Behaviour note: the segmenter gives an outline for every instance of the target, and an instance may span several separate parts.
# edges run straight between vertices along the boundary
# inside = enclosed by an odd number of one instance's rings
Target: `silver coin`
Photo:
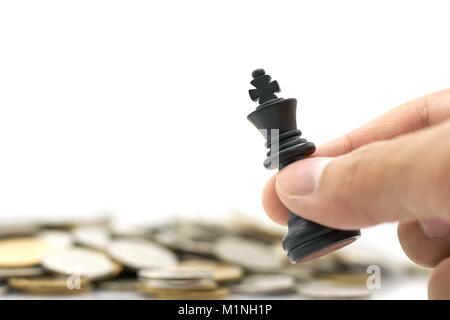
[[[175,226],[175,231],[179,234],[188,238],[206,241],[215,241],[219,237],[228,235],[232,233],[230,227],[223,223],[211,221],[197,220],[188,220],[184,219],[177,222]]]
[[[280,270],[280,273],[294,278],[299,281],[308,281],[312,279],[315,273],[314,269],[310,268],[311,267],[306,267],[300,264],[291,264]]]
[[[157,234],[154,239],[158,242],[166,246],[184,253],[198,254],[203,255],[214,255],[214,248],[217,238],[229,234],[230,232],[225,225],[217,222],[212,222],[208,223],[201,220],[192,220],[182,219],[177,221]]]
[[[150,233],[147,228],[140,225],[134,224],[118,221],[113,221],[108,224],[108,229],[111,236],[116,237],[120,237],[143,238],[150,238]]]
[[[174,231],[167,231],[159,233],[154,237],[157,242],[173,249],[179,250],[188,253],[198,254],[205,255],[212,255],[214,252],[214,248],[215,244],[211,241],[195,238],[190,238]]]
[[[44,269],[40,267],[26,267],[24,268],[0,268],[0,279],[5,279],[15,277],[26,277],[39,276],[43,274],[44,274]]]
[[[37,233],[37,237],[44,239],[46,241],[52,245],[55,249],[64,248],[68,248],[72,246],[72,237],[70,232],[61,230],[47,229],[49,230],[43,230]]]
[[[108,254],[115,260],[127,267],[136,270],[172,266],[177,263],[177,258],[175,254],[169,250],[153,242],[141,239],[115,239],[108,245],[107,250]]]
[[[175,267],[169,267],[167,268],[159,269],[141,270],[139,273],[140,282],[146,289],[181,289],[185,290],[192,289],[204,289],[217,287],[211,272],[207,271],[192,271],[180,270]]]
[[[367,287],[358,285],[349,285],[323,281],[315,281],[298,286],[297,290],[300,295],[307,298],[320,299],[364,299],[370,297],[371,291]]]
[[[215,247],[215,254],[221,259],[225,261],[238,264],[249,270],[259,272],[268,272],[277,270],[283,266],[283,261],[279,255],[275,252],[271,246],[267,246],[265,243],[246,239],[239,237],[231,236],[219,239]]]
[[[78,227],[73,230],[72,231],[73,238],[76,243],[83,246],[90,248],[104,250],[108,246],[110,239],[109,232],[107,228],[100,226],[85,226],[81,227]]]
[[[101,278],[113,273],[115,269],[114,264],[106,255],[89,249],[79,248],[69,248],[67,249],[61,249],[45,254],[42,259],[42,265],[47,269],[56,273],[68,275],[74,275],[74,274],[82,276],[92,280]]]
[[[38,231],[40,227],[37,221],[31,219],[21,218],[2,218],[0,221],[0,237],[20,236],[24,236],[31,235]]]
[[[246,277],[239,283],[232,286],[231,287],[232,292],[250,294],[269,294],[284,293],[292,291],[295,289],[295,278],[285,275],[254,275]]]
[[[175,267],[176,268],[152,269],[140,270],[138,274],[141,279],[155,279],[176,280],[202,279],[212,279],[212,273],[204,270],[198,271],[191,271],[179,270]]]

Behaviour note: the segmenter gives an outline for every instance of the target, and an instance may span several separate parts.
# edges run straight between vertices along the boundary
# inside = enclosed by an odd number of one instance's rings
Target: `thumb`
[[[284,205],[292,211],[305,218],[328,226],[345,229],[358,228],[385,222],[435,217],[450,220],[450,120],[440,125],[391,140],[372,143],[337,158],[311,158],[295,162],[279,172],[276,178],[276,188],[278,196]]]

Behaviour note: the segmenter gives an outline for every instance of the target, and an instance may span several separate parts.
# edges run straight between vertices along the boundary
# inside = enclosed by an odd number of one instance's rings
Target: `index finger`
[[[382,115],[374,120],[346,134],[319,147],[314,156],[325,157],[332,157],[342,155],[371,142],[382,140],[387,140],[406,133],[422,129],[436,124],[450,118],[450,89],[446,89],[413,100],[399,106]]]

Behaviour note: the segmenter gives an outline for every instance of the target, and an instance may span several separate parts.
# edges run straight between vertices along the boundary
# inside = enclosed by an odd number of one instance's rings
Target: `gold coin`
[[[36,238],[14,238],[10,239],[0,240],[0,267],[8,268],[23,267],[38,265],[41,261],[42,256],[53,248],[49,243],[42,239]]]
[[[340,299],[366,299],[370,297],[372,293],[366,286],[358,285],[340,284],[333,282],[318,280],[320,281],[312,281],[308,283],[300,285],[297,289],[298,293],[302,296],[307,298],[318,299],[331,299],[335,300]]]
[[[236,281],[242,278],[243,274],[243,270],[240,266],[236,265],[221,263],[215,261],[209,260],[188,260],[180,263],[177,267],[181,270],[203,271],[207,271],[211,273],[215,281],[220,283],[225,282],[231,282]]]
[[[229,293],[229,289],[222,287],[218,287],[213,289],[201,290],[175,290],[171,289],[149,290],[138,283],[138,289],[145,292],[149,293],[153,297],[158,299],[171,300],[215,300],[224,299],[228,297]]]
[[[86,278],[71,279],[62,277],[36,277],[34,278],[13,278],[9,279],[9,285],[13,288],[17,290],[33,294],[53,294],[57,295],[64,294],[80,294],[88,292],[91,290],[91,286]]]
[[[197,281],[187,280],[168,280],[168,281],[153,279],[155,280],[142,280],[139,284],[140,288],[144,291],[150,293],[155,293],[169,291],[179,291],[202,290],[206,290],[213,289],[217,287],[217,283],[201,280]]]
[[[349,273],[348,274],[342,273],[337,273],[339,274],[322,275],[318,276],[317,280],[324,280],[338,284],[349,285],[360,285],[364,286],[366,285],[369,274],[361,273],[353,273],[355,274]]]

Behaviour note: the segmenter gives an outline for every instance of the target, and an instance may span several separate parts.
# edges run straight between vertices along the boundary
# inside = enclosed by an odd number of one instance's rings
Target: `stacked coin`
[[[185,268],[179,268],[175,267],[158,270],[141,270],[139,273],[140,282],[138,288],[143,291],[149,293],[156,298],[161,299],[213,299],[224,298],[229,294],[226,288],[218,288],[211,272],[203,270],[188,270]]]
[[[219,262],[212,260],[185,260],[180,263],[178,267],[181,270],[188,270],[192,271],[197,270],[206,271],[211,273],[214,280],[219,283],[230,283],[235,282],[241,279],[244,273],[243,269],[239,265],[235,265],[224,263]]]
[[[395,264],[384,257],[352,246],[321,258],[298,265],[291,265],[282,249],[280,240],[285,230],[233,212],[228,220],[218,221],[179,219],[164,223],[135,225],[115,222],[103,215],[88,217],[48,218],[41,221],[28,221],[23,219],[0,221],[0,294],[17,291],[26,294],[50,295],[89,294],[91,290],[120,292],[133,291],[143,297],[162,299],[225,299],[231,294],[241,298],[274,295],[313,299],[361,299],[369,297],[371,293],[366,286],[368,275],[365,270],[369,264],[379,264],[384,271],[394,269],[401,273],[428,274],[428,270]]]

